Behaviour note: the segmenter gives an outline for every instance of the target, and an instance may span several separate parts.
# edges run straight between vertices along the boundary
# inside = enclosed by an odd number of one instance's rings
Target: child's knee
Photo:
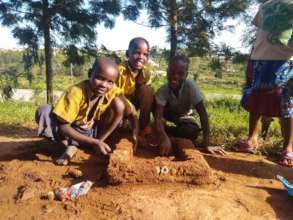
[[[137,87],[137,92],[136,90],[137,95],[145,95],[147,96],[152,95],[154,94],[152,89],[150,85],[141,85],[141,87],[140,85],[138,89]]]
[[[187,124],[183,123],[185,124],[178,126],[178,130],[179,136],[193,140],[197,139],[198,135],[199,137],[200,130],[201,130],[197,124],[193,123],[185,123]]]
[[[125,104],[122,100],[121,98],[117,97],[115,97],[112,102],[111,105],[111,107],[117,115],[123,115],[126,108]]]
[[[138,87],[137,96],[138,100],[139,98],[139,102],[146,102],[151,104],[153,102],[154,98],[154,93],[152,89],[149,85],[142,85],[142,87],[141,85],[139,89]]]
[[[52,109],[52,106],[48,104],[45,104],[41,106],[36,110],[35,115],[35,119],[36,123],[39,123],[41,117],[49,117],[51,113]]]

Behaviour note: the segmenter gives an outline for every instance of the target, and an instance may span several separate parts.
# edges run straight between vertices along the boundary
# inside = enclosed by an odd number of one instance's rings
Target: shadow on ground
[[[284,167],[270,161],[266,160],[259,156],[258,159],[252,161],[252,160],[243,159],[227,156],[221,157],[210,155],[205,154],[204,156],[207,161],[212,168],[216,170],[219,170],[226,173],[230,173],[266,179],[274,179],[277,175],[281,175],[293,180],[293,172],[292,168]]]
[[[247,186],[253,188],[267,191],[269,194],[268,199],[267,197],[266,202],[268,202],[274,210],[275,213],[277,217],[277,219],[287,220],[291,220],[292,219],[292,215],[289,215],[288,217],[288,213],[292,213],[292,209],[293,197],[289,196],[286,191],[287,190],[281,189],[277,189],[268,187],[260,186]]]
[[[13,124],[13,125],[5,123],[0,123],[0,136],[11,137],[20,138],[24,138],[33,137],[37,134],[36,133],[35,129],[31,128],[21,125],[17,125]]]

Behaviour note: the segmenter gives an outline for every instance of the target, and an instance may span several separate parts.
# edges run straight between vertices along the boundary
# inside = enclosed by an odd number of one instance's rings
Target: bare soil
[[[154,147],[149,146],[142,149],[142,147],[139,148],[133,153],[133,144],[125,138],[121,137],[115,146],[115,150],[110,154],[109,163],[107,167],[107,178],[109,184],[134,183],[132,184],[143,183],[153,184],[156,183],[186,183],[198,185],[209,184],[213,183],[215,180],[212,170],[200,152],[196,149],[191,141],[187,139],[177,138],[172,138],[173,151],[173,155],[169,157],[159,157],[157,149],[158,147],[154,146]]]
[[[208,183],[201,184],[185,181],[159,181],[155,177],[153,181],[143,181],[143,175],[139,175],[138,181],[109,184],[107,170],[109,159],[95,154],[88,149],[80,150],[68,166],[56,166],[52,161],[62,153],[63,149],[59,146],[35,137],[27,132],[18,136],[14,134],[1,132],[0,141],[0,219],[131,219],[240,219],[293,219],[292,205],[293,199],[283,189],[282,185],[274,178],[278,173],[293,182],[293,170],[276,164],[274,158],[266,158],[260,156],[236,153],[230,153],[226,157],[214,156],[203,153],[202,160],[206,160],[207,164],[204,168],[211,169],[214,179]],[[88,194],[73,201],[62,202],[54,200],[48,200],[44,195],[58,187],[67,187],[73,184],[88,179],[96,182]],[[167,161],[165,165],[170,166],[170,161],[174,161],[174,156],[169,158],[161,158],[152,153],[145,153],[142,149],[137,154],[137,160],[142,161],[137,172],[141,174],[149,165],[142,165],[146,163],[154,165],[156,161]],[[68,168],[82,171],[83,177],[74,176]],[[123,140],[125,145],[131,145],[127,140]],[[178,163],[189,163],[188,162],[179,159]]]

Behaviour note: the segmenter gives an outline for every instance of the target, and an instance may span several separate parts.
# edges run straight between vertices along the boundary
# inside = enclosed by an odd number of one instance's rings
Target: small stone
[[[155,169],[156,169],[156,173],[159,174],[160,174],[161,170],[159,166],[156,166]]]
[[[19,186],[18,192],[16,196],[16,200],[19,201],[19,200],[22,201],[28,200],[34,197],[35,195],[35,191],[31,189],[26,186],[21,186],[20,188]]]
[[[83,176],[83,175],[82,171],[78,170],[79,169],[69,168],[66,173],[70,176],[74,178],[79,178]]]
[[[55,193],[52,191],[50,191],[49,193],[48,191],[47,198],[49,201],[53,201],[55,198]]]

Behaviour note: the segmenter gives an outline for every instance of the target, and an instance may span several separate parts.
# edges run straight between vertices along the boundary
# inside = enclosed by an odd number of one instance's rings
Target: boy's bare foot
[[[78,148],[72,145],[71,145],[69,146],[68,146],[65,152],[57,159],[56,159],[55,163],[58,165],[64,166],[68,165],[69,162],[71,158],[75,155],[78,150]]]

